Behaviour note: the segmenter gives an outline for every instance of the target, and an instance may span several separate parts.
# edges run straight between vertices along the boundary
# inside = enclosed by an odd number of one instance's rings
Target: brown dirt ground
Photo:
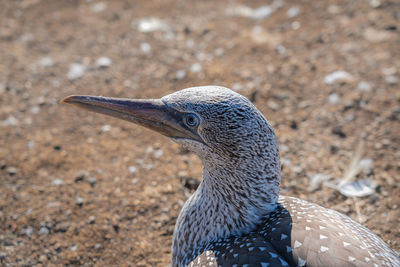
[[[1,0],[0,7],[0,266],[48,266],[75,265],[166,266],[169,261],[171,237],[175,220],[189,192],[181,181],[183,177],[201,178],[201,166],[198,159],[164,137],[145,129],[125,122],[58,104],[62,97],[72,94],[88,94],[138,98],[159,97],[185,87],[213,84],[233,87],[251,99],[273,124],[279,139],[283,161],[282,190],[284,194],[296,196],[341,211],[370,228],[396,249],[400,250],[400,149],[400,92],[399,87],[400,65],[400,3],[394,0],[382,1],[295,1],[300,13],[291,19],[286,14],[293,3],[284,0],[268,18],[258,19],[228,14],[228,10],[241,5],[254,8],[273,4],[272,1],[130,1],[126,0],[104,1]],[[325,184],[311,191],[309,175],[324,174],[337,179],[343,177],[357,151],[361,151],[361,157],[373,159],[373,171],[368,176],[378,184],[375,195],[361,198],[347,198]],[[164,21],[169,27],[145,34],[137,29],[138,22],[145,17],[155,17]],[[352,75],[353,79],[328,85],[323,81],[326,74],[342,69]],[[70,81],[67,76],[70,63],[80,63],[86,67],[84,76]],[[108,68],[98,68],[95,61],[103,55],[113,60]],[[364,91],[356,88],[363,80],[371,86]],[[191,72],[190,68],[197,62],[203,67],[197,72]],[[335,105],[328,101],[331,94],[340,97]],[[177,70],[186,70],[186,75],[177,79]],[[42,64],[45,57],[51,58],[52,64]],[[136,166],[136,173],[130,172],[128,166]],[[362,173],[355,178],[365,178]]]

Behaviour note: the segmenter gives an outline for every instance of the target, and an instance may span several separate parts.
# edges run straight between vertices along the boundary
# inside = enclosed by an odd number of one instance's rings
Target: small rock
[[[80,207],[83,205],[84,201],[84,199],[80,197],[77,197],[75,200],[75,204],[79,206]]]
[[[380,0],[370,0],[369,3],[371,7],[376,8],[380,7],[382,3],[381,2]]]
[[[197,73],[201,71],[202,70],[202,66],[198,63],[195,63],[191,65],[190,70],[192,73]]]
[[[337,125],[332,128],[332,133],[340,137],[341,138],[346,138],[346,135],[343,130],[343,126],[341,125]]]
[[[272,14],[273,10],[270,6],[266,5],[255,9],[253,9],[251,16],[252,18],[257,20],[264,19],[268,17]]]
[[[41,235],[46,235],[50,233],[48,232],[50,232],[48,228],[44,226],[43,226],[39,229],[38,234]]]
[[[368,41],[372,43],[378,43],[390,40],[391,39],[392,39],[393,34],[390,32],[383,30],[377,30],[373,28],[366,28],[363,33],[363,37]]]
[[[62,222],[61,222],[56,225],[54,229],[56,233],[57,232],[66,232],[70,226],[70,223],[66,221]]]
[[[1,261],[7,258],[7,256],[8,256],[6,252],[0,252],[0,261]]]
[[[82,171],[79,171],[76,175],[74,180],[76,184],[77,183],[83,181],[85,177],[86,177],[90,174],[85,170],[80,170]]]
[[[30,113],[34,114],[38,114],[40,111],[40,107],[38,106],[32,106],[30,109]]]
[[[328,99],[330,104],[335,105],[339,103],[340,98],[338,94],[334,93],[333,93],[331,94],[330,94]]]
[[[111,130],[111,126],[109,125],[104,125],[101,127],[101,131],[104,132],[109,132]]]
[[[90,224],[94,224],[95,222],[95,216],[90,216],[88,219],[88,223]]]
[[[138,169],[134,166],[129,166],[128,168],[129,174],[134,175],[132,174],[136,174],[137,170]]]
[[[286,14],[288,18],[293,18],[297,16],[299,16],[297,15],[301,12],[300,11],[299,7],[295,6],[293,6],[289,8]]]
[[[181,80],[185,78],[186,76],[186,71],[182,69],[180,71],[179,69],[176,73],[176,78],[177,80]]]
[[[44,67],[49,67],[53,66],[54,62],[53,61],[50,57],[42,57],[44,58],[40,59],[40,65]]]
[[[351,81],[353,78],[351,74],[347,72],[343,71],[336,71],[326,75],[324,80],[326,84],[331,85],[338,81]]]
[[[59,186],[57,185],[62,185],[63,183],[63,179],[55,179],[52,181],[52,185]]]
[[[93,187],[96,183],[97,181],[98,180],[94,177],[92,176],[91,175],[88,179],[89,184]]]
[[[140,44],[140,49],[142,52],[147,54],[148,53],[151,51],[151,47],[149,43],[145,42],[144,42]]]
[[[11,166],[7,168],[7,173],[12,176],[16,175],[18,172],[17,168]]]
[[[168,25],[166,23],[159,19],[152,17],[148,17],[150,18],[144,18],[139,21],[137,25],[137,30],[141,32],[146,33],[162,30],[166,30],[168,27]]]
[[[314,174],[316,175],[309,176],[310,180],[310,182],[308,190],[311,192],[312,192],[318,189],[322,183],[330,179],[331,177],[330,175],[320,174]]]
[[[33,228],[29,226],[30,227],[24,228],[22,233],[29,237],[32,236],[33,232]]]
[[[277,111],[279,108],[280,107],[279,104],[271,100],[270,99],[267,103],[268,107],[275,111]]]
[[[78,249],[78,245],[75,244],[71,246],[70,249],[72,251],[76,251]]]
[[[31,149],[34,148],[35,144],[35,142],[33,141],[28,141],[27,146],[30,150]]]
[[[233,88],[231,89],[235,91],[239,91],[243,90],[243,85],[240,83],[234,83],[231,88]]]
[[[398,77],[393,75],[388,75],[390,76],[385,76],[385,82],[390,85],[393,85],[398,83],[399,79]]]
[[[369,92],[370,91],[372,87],[371,84],[365,81],[360,81],[357,86],[357,90],[365,92]]]
[[[101,57],[97,59],[96,64],[99,68],[106,68],[110,66],[111,64],[111,59],[107,57]]]
[[[95,3],[91,5],[91,8],[92,12],[97,13],[102,12],[104,9],[105,11],[106,5],[104,2],[97,2],[99,3]]]
[[[293,30],[298,30],[301,26],[300,22],[296,21],[295,21],[291,23],[291,26]]]
[[[140,180],[138,178],[135,178],[130,181],[132,182],[130,183],[135,184]]]
[[[358,165],[359,169],[366,174],[368,174],[372,172],[374,165],[374,161],[372,159],[368,158],[363,158],[365,159],[361,159]]]
[[[154,151],[153,155],[156,159],[161,158],[163,154],[163,150],[162,149],[158,149]]]
[[[101,244],[97,243],[96,243],[94,247],[96,249],[97,249],[101,248]]]
[[[15,126],[19,124],[19,122],[14,116],[10,115],[7,119],[2,121],[2,125],[7,126]]]
[[[72,80],[80,78],[84,75],[85,69],[86,69],[84,65],[77,63],[72,63],[70,66],[69,70],[67,74],[68,79]]]

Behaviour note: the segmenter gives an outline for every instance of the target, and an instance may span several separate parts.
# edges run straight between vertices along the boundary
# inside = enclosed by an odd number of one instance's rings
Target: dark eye
[[[189,127],[194,128],[192,127],[196,127],[198,126],[200,121],[198,117],[194,114],[191,113],[187,114],[186,114],[184,118],[184,123]]]

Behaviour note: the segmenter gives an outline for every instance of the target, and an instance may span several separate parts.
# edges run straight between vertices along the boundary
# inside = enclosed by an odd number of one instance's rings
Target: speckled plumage
[[[367,229],[340,213],[295,198],[281,197],[278,202],[280,179],[279,149],[273,129],[261,113],[244,97],[228,89],[221,87],[212,86],[185,89],[162,98],[163,103],[182,112],[192,112],[200,116],[201,122],[196,131],[205,143],[184,139],[174,140],[200,156],[203,164],[203,179],[198,189],[188,200],[182,210],[175,227],[172,252],[172,266],[247,266],[333,266],[400,266],[399,257],[382,240]]]
[[[197,154],[203,163],[203,178],[198,188],[185,204],[177,220],[173,237],[171,265],[176,266],[362,266],[391,266],[400,267],[400,257],[385,242],[366,228],[340,213],[296,198],[280,196],[280,168],[278,144],[273,129],[265,118],[248,99],[224,87],[206,86],[185,89],[164,97],[159,100],[140,100],[118,99],[88,96],[70,96],[62,101],[97,112],[124,119],[144,126],[162,133]]]

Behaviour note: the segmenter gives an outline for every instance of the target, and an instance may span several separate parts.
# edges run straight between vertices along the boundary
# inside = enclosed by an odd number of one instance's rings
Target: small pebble
[[[44,67],[49,67],[53,66],[54,62],[53,61],[50,57],[43,57],[40,61],[40,65]]]
[[[190,70],[192,73],[197,73],[201,71],[202,70],[202,66],[198,63],[195,63],[191,65]]]
[[[7,119],[2,121],[2,124],[6,126],[15,126],[19,124],[19,122],[14,116],[10,115]]]
[[[94,247],[96,249],[97,249],[101,248],[101,244],[97,243],[96,243]]]
[[[289,8],[286,14],[288,18],[293,18],[297,16],[300,12],[300,11],[299,7],[295,6],[293,6]]]
[[[99,68],[106,68],[110,66],[111,64],[111,59],[107,57],[101,57],[97,59],[96,64]]]
[[[90,216],[88,219],[88,223],[90,224],[94,224],[95,222],[95,216]]]
[[[13,167],[8,167],[7,169],[7,173],[12,176],[18,173],[18,172],[17,168]]]
[[[394,85],[398,83],[399,82],[399,78],[398,77],[393,75],[388,75],[390,76],[385,76],[385,82],[390,85]]]
[[[106,6],[107,5],[103,2],[97,2],[99,3],[95,3],[91,5],[91,9],[94,13],[98,13],[104,10],[105,10]]]
[[[28,141],[27,143],[27,147],[30,149],[34,148],[35,144],[35,142],[33,141]]]
[[[84,199],[80,197],[78,197],[75,199],[75,203],[79,206],[82,206],[84,201]]]
[[[0,252],[0,261],[5,259],[6,257],[7,259],[7,255],[8,256],[6,252]]]
[[[104,132],[109,132],[111,130],[111,126],[109,125],[104,125],[101,127],[101,131]]]
[[[180,71],[179,69],[176,73],[176,78],[177,80],[181,80],[185,78],[186,76],[186,71],[182,69]]]
[[[371,84],[365,81],[360,81],[357,86],[357,90],[365,92],[369,92],[370,91],[372,87]]]
[[[270,99],[267,103],[268,107],[275,111],[279,109],[280,105],[279,107],[279,104],[271,100]]]
[[[163,150],[162,149],[158,149],[154,151],[153,155],[156,159],[161,158],[163,154]]]
[[[93,187],[96,183],[97,181],[98,180],[94,177],[92,176],[91,175],[88,179],[89,184]]]
[[[340,98],[338,94],[334,93],[333,93],[329,95],[329,99],[328,99],[330,104],[335,105],[339,103]]]
[[[38,234],[41,235],[46,235],[50,233],[48,232],[50,232],[48,228],[44,226],[43,226],[39,229]]]
[[[324,80],[326,84],[331,85],[338,81],[348,81],[352,80],[353,77],[352,76],[350,73],[343,71],[337,71],[330,73],[327,75],[326,75]]]
[[[131,173],[131,175],[136,173],[137,172],[137,168],[134,166],[129,166],[128,169],[130,175]]]
[[[76,251],[78,249],[78,245],[75,244],[71,246],[70,249],[72,251]]]
[[[30,108],[30,113],[34,114],[38,114],[40,111],[40,107],[38,106],[34,106]]]
[[[360,160],[359,165],[358,165],[360,170],[366,174],[370,174],[373,169],[374,165],[374,161],[372,159],[368,158],[364,158]]]
[[[258,8],[254,9],[253,10],[251,16],[252,18],[257,20],[264,19],[268,17],[272,14],[273,10],[270,6],[266,5],[267,6],[262,6]]]
[[[145,42],[144,42],[140,44],[140,50],[144,53],[149,53],[151,51],[151,47],[149,43]]]
[[[239,91],[243,90],[243,85],[240,83],[234,83],[231,88],[233,88],[231,89],[235,91]]]
[[[33,228],[32,227],[28,227],[23,229],[23,234],[25,234],[25,235],[30,237],[33,233]]]
[[[166,30],[168,27],[166,23],[159,19],[152,17],[148,18],[145,18],[141,19],[137,25],[137,30],[141,32],[146,33],[162,30]]]
[[[63,179],[55,179],[52,181],[52,185],[59,186],[57,185],[62,185],[63,183]]]
[[[67,74],[67,78],[71,80],[77,79],[82,77],[84,74],[85,70],[85,66],[81,64],[77,63],[72,63],[70,66],[69,70]]]

